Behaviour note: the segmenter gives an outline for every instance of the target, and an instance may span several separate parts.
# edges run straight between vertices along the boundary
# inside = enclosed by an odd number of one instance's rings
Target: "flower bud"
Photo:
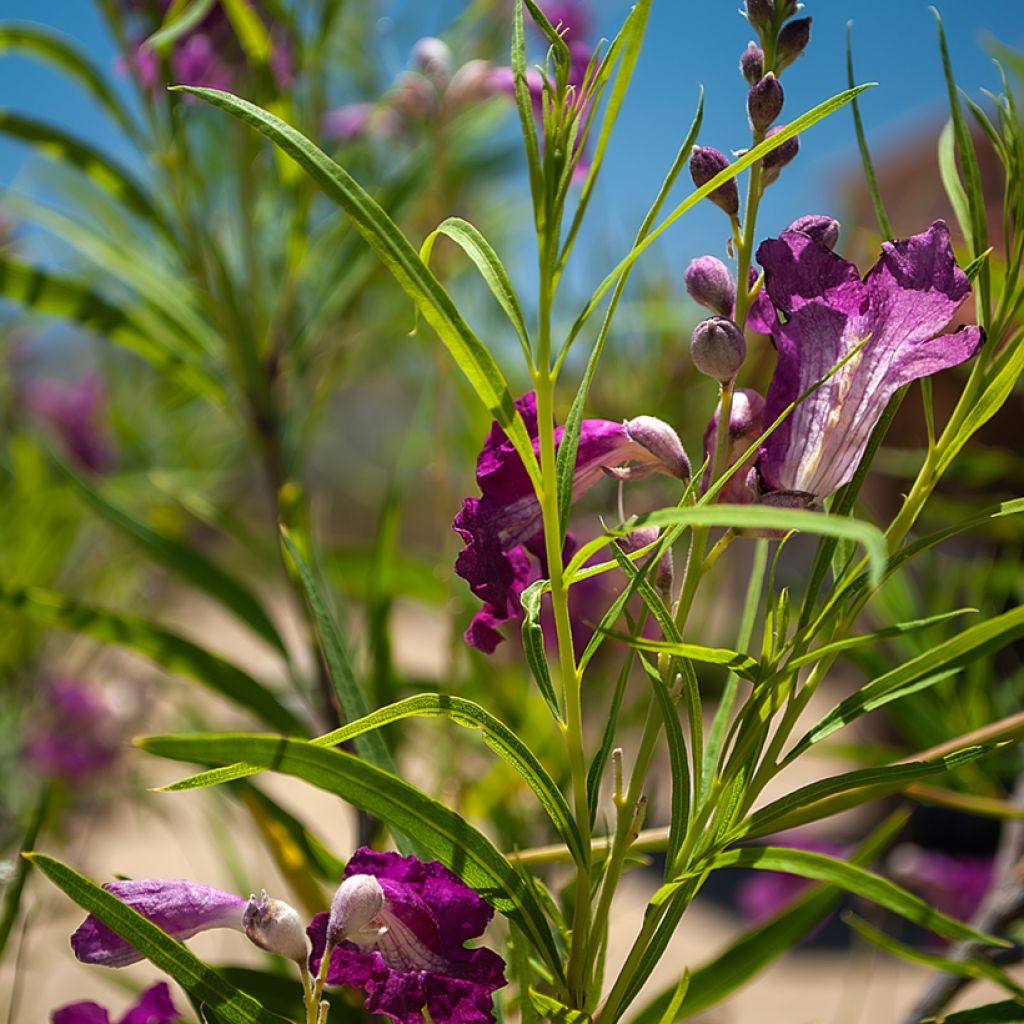
[[[782,111],[784,96],[782,87],[775,75],[769,72],[750,88],[748,95],[747,106],[751,127],[756,132],[764,132],[772,124]]]
[[[450,48],[441,40],[435,37],[423,37],[415,43],[410,54],[410,60],[412,67],[434,83],[438,89],[444,89],[452,78],[453,60]]]
[[[762,433],[765,407],[765,400],[756,390],[739,387],[734,393],[729,417],[727,458],[723,472],[730,468],[742,458]],[[717,499],[719,503],[748,504],[757,501],[760,491],[760,480],[755,466],[758,456],[756,450],[731,477],[719,493]],[[719,404],[708,424],[703,437],[704,451],[708,461],[708,467],[702,480],[702,492],[710,486],[711,464],[716,443],[720,408]]]
[[[417,72],[405,71],[396,76],[393,88],[389,96],[391,108],[406,118],[428,118],[433,115],[437,104],[437,92],[429,79]]]
[[[790,225],[786,230],[803,233],[819,244],[833,250],[838,240],[840,225],[838,221],[825,215],[806,215],[799,218]]]
[[[495,93],[492,76],[492,69],[488,61],[480,59],[473,59],[462,65],[454,74],[445,92],[446,103],[454,110],[486,99]]]
[[[721,152],[710,147],[697,146],[693,148],[690,160],[690,171],[693,182],[699,188],[706,184],[729,166],[729,161]],[[735,179],[731,179],[716,189],[707,197],[731,217],[735,217],[739,211],[739,194]]]
[[[300,963],[305,963],[308,953],[308,949],[305,926],[297,911],[287,903],[269,897],[266,890],[262,890],[259,897],[252,893],[243,914],[243,928],[248,938],[258,947]]]
[[[714,256],[706,255],[692,260],[684,274],[684,282],[691,299],[722,316],[730,316],[734,310],[736,295],[736,286],[731,273],[724,263]]]
[[[764,51],[752,41],[741,56],[739,65],[742,75],[749,85],[755,85],[764,75]]]
[[[625,430],[630,440],[643,447],[658,459],[664,472],[681,480],[688,480],[691,474],[690,461],[676,432],[670,425],[655,417],[643,415],[623,423]]]
[[[733,321],[724,317],[713,317],[698,324],[693,332],[691,340],[691,355],[695,366],[702,373],[724,384],[734,379],[746,356],[746,345],[743,333]]]
[[[774,22],[775,12],[774,0],[746,0],[746,16],[750,24],[762,37],[771,30]]]
[[[617,543],[624,553],[631,554],[654,543],[658,539],[660,532],[659,527],[644,527],[635,530],[618,539]]]
[[[771,184],[777,179],[782,168],[792,161],[799,151],[799,137],[794,136],[775,148],[762,159],[763,179],[765,185]],[[766,133],[766,139],[770,138],[784,129],[782,124],[769,129]]]
[[[812,18],[808,17],[788,22],[779,33],[776,55],[776,69],[780,73],[800,56],[809,44]]]
[[[376,877],[366,874],[354,874],[344,879],[337,889],[333,898],[326,932],[328,945],[332,946],[346,938],[359,935],[368,929],[377,930],[372,923],[384,906],[384,891]]]

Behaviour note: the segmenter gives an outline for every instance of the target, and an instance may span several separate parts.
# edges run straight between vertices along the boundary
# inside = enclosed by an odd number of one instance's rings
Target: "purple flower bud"
[[[714,317],[698,323],[691,337],[691,355],[695,366],[702,373],[724,384],[733,379],[745,360],[746,354],[746,345],[743,333],[733,321],[725,317]]]
[[[769,72],[750,88],[748,95],[747,106],[751,127],[756,132],[763,132],[772,124],[782,111],[784,96],[781,84],[773,73]]]
[[[775,13],[774,0],[746,0],[746,17],[753,28],[762,36],[771,30],[774,21]]]
[[[729,160],[719,151],[710,147],[697,146],[693,148],[690,160],[690,173],[695,185],[700,188],[729,166]],[[717,188],[707,197],[731,217],[737,216],[739,209],[739,194],[735,179],[731,179]]]
[[[259,897],[252,893],[243,914],[243,927],[246,935],[256,946],[299,963],[305,963],[309,953],[304,923],[295,908],[282,901],[270,898],[264,889]]]
[[[461,66],[454,74],[445,92],[445,100],[449,107],[454,110],[486,99],[496,94],[491,65],[486,60],[474,59]]]
[[[741,56],[739,65],[742,75],[749,85],[755,85],[764,75],[764,51],[752,41]]]
[[[627,438],[650,452],[659,462],[661,471],[685,481],[689,479],[691,472],[690,462],[676,431],[669,424],[652,416],[642,415],[623,423]]]
[[[684,274],[684,282],[688,293],[693,300],[720,315],[727,316],[731,315],[735,304],[736,286],[731,273],[724,263],[715,257],[706,254],[691,261]]]
[[[424,37],[417,41],[411,50],[410,61],[413,68],[435,84],[437,88],[443,90],[451,80],[453,69],[453,58],[450,48],[440,39],[433,37]]]
[[[633,531],[617,540],[618,546],[627,554],[631,554],[654,543],[658,539],[660,532],[659,527],[644,527]]]
[[[786,231],[796,231],[806,235],[819,244],[831,250],[837,243],[841,224],[833,218],[823,215],[806,215],[799,218],[788,227]]]
[[[775,148],[762,159],[763,181],[766,186],[777,179],[782,168],[792,161],[799,152],[799,136],[794,136]],[[784,129],[785,125],[777,125],[766,132],[766,139],[770,138]]]
[[[401,72],[396,78],[390,97],[390,106],[404,117],[427,119],[433,115],[437,104],[437,93],[431,81],[422,74],[411,71]]]
[[[354,874],[344,879],[333,896],[327,928],[327,943],[332,946],[345,939],[361,943],[365,933],[380,933],[380,926],[372,924],[382,910],[385,897],[380,883],[375,876],[368,874]]]
[[[723,470],[730,468],[742,458],[762,433],[764,416],[765,400],[757,391],[740,387],[734,393],[730,411],[726,465]],[[731,477],[719,494],[717,500],[721,503],[748,504],[757,500],[760,491],[757,471],[754,467],[758,456],[755,451]],[[708,467],[702,480],[702,492],[710,486],[711,470],[710,464],[716,443],[720,408],[719,404],[708,424],[703,437],[704,451],[708,461]]]
[[[776,69],[780,73],[800,56],[808,45],[810,38],[811,18],[807,17],[789,22],[784,26],[779,34],[776,55]]]

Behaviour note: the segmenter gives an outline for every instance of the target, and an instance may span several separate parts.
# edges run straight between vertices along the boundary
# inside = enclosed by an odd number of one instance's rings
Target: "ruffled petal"
[[[242,917],[247,901],[240,897],[209,886],[188,881],[158,879],[122,881],[107,884],[103,887],[178,940],[187,939],[202,931],[217,928],[243,930]],[[89,915],[70,938],[76,956],[80,961],[112,967],[122,967],[142,960],[144,956],[94,915]]]
[[[110,1018],[107,1010],[93,1001],[81,1001],[56,1009],[51,1015],[51,1024],[110,1024]]]
[[[786,314],[791,314],[808,302],[823,302],[832,308],[850,315],[860,312],[866,294],[856,266],[800,231],[786,231],[779,238],[766,240],[758,249],[757,258],[765,272],[765,290],[774,306]]]

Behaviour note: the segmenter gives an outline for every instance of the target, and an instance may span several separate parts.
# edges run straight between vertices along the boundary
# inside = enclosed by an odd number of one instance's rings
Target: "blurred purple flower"
[[[995,859],[990,855],[950,854],[905,843],[893,850],[888,861],[888,873],[899,883],[919,895],[937,909],[962,921],[971,920],[992,884],[994,877]]]
[[[362,848],[354,853],[346,866],[345,877],[333,900],[331,913],[316,914],[307,931],[312,944],[310,971],[318,971],[330,935],[333,945],[326,981],[331,985],[348,985],[365,991],[367,1012],[383,1014],[400,1024],[422,1024],[424,1006],[435,1024],[487,1024],[493,1020],[493,992],[506,984],[503,959],[488,948],[466,948],[464,942],[482,935],[494,912],[477,894],[440,863]]]
[[[118,881],[105,884],[104,888],[178,940],[184,940],[209,929],[226,928],[244,932],[243,917],[248,900],[203,884],[182,880],[153,879]],[[141,961],[144,957],[127,941],[93,915],[89,915],[71,937],[71,944],[77,958],[82,962],[110,967],[122,967]]]
[[[117,757],[121,743],[121,725],[102,695],[97,689],[79,680],[59,677],[44,687],[42,706],[26,727],[25,758],[35,771],[48,778],[59,779],[73,787],[89,783],[97,775],[109,767]]]
[[[120,1019],[119,1024],[172,1024],[183,1019],[173,1004],[168,986],[162,981],[141,992],[138,1000]],[[54,1011],[51,1016],[51,1024],[111,1024],[110,1012],[93,1001],[84,1001],[67,1005]]]
[[[468,644],[490,654],[503,639],[496,627],[520,615],[519,597],[529,584],[540,577],[528,558],[528,552],[540,561],[540,571],[547,574],[541,510],[528,474],[511,442],[498,424],[494,422],[478,458],[476,475],[482,497],[467,497],[452,526],[466,544],[455,562],[456,573],[469,582],[472,592],[485,602],[464,635]],[[634,477],[656,471],[682,478],[689,477],[689,465],[679,440],[669,426],[647,416],[622,423],[600,420],[583,420],[572,492],[574,501],[608,474]],[[538,426],[535,395],[530,392],[515,402],[537,449]],[[639,465],[626,471],[615,469],[629,460]],[[556,446],[560,441],[564,428],[555,430]],[[569,540],[563,554],[570,555],[574,545]]]
[[[979,326],[963,327],[951,334],[942,334],[972,290],[966,276],[956,264],[945,222],[937,221],[925,232],[905,240],[884,243],[882,256],[862,281],[856,267],[801,231],[788,231],[761,244],[757,256],[765,272],[765,289],[772,303],[786,318],[769,324],[779,359],[766,398],[765,423],[770,423],[792,402],[862,343],[860,350],[823,385],[802,401],[765,443],[759,466],[766,489],[812,506],[850,480],[861,459],[871,433],[893,393],[907,383],[971,359],[983,340]]]
[[[593,27],[593,14],[586,0],[543,0],[538,5],[554,27],[563,30],[569,40],[580,41],[586,38],[591,38]]]
[[[737,886],[735,893],[736,905],[743,916],[752,924],[759,924],[775,916],[784,910],[814,883],[810,880],[797,875],[774,871],[754,871]],[[834,842],[811,837],[801,838],[788,836],[786,844],[789,848],[823,854],[842,859],[846,855],[844,847]]]
[[[88,374],[68,383],[51,378],[42,379],[31,383],[26,390],[25,399],[28,408],[52,427],[61,438],[70,456],[82,467],[96,473],[102,473],[110,469],[113,463],[113,452],[102,436],[101,424],[104,400],[104,388],[101,380],[96,374]]]

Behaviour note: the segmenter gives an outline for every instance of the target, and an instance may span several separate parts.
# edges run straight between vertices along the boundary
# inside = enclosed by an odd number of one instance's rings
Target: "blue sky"
[[[654,0],[649,30],[634,83],[607,162],[598,211],[612,237],[631,232],[657,188],[691,119],[699,82],[707,89],[702,142],[727,151],[746,144],[745,89],[735,64],[751,32],[738,13],[739,0]],[[852,16],[858,79],[880,83],[863,98],[862,111],[875,153],[881,155],[940,121],[945,92],[937,52],[934,20],[926,0],[809,0],[804,13],[814,16],[813,40],[807,54],[785,73],[786,120],[845,87],[844,36],[846,22]],[[760,222],[765,234],[783,227],[801,213],[836,209],[835,184],[856,159],[850,117],[843,111],[811,130],[804,138],[801,157],[770,190]],[[1024,23],[1017,0],[940,0],[956,72],[963,87],[976,96],[981,86],[998,89],[998,77],[983,44],[988,33],[1012,45],[1024,45]],[[96,142],[120,148],[114,131],[100,113],[57,73],[15,56],[0,57],[0,95],[3,105],[61,122]],[[83,0],[4,0],[4,17],[44,21],[74,36],[104,66],[112,68],[116,54],[91,4]],[[380,44],[388,58],[400,62],[410,43],[402,34],[440,32],[461,4],[454,0],[429,3],[400,0],[380,6],[397,17],[381,21]],[[724,237],[724,221],[716,209],[708,205],[684,219],[666,243],[679,258],[691,256]],[[24,172],[25,148],[0,138],[0,183],[7,184]],[[595,0],[600,30],[609,36],[629,6],[622,0]]]

